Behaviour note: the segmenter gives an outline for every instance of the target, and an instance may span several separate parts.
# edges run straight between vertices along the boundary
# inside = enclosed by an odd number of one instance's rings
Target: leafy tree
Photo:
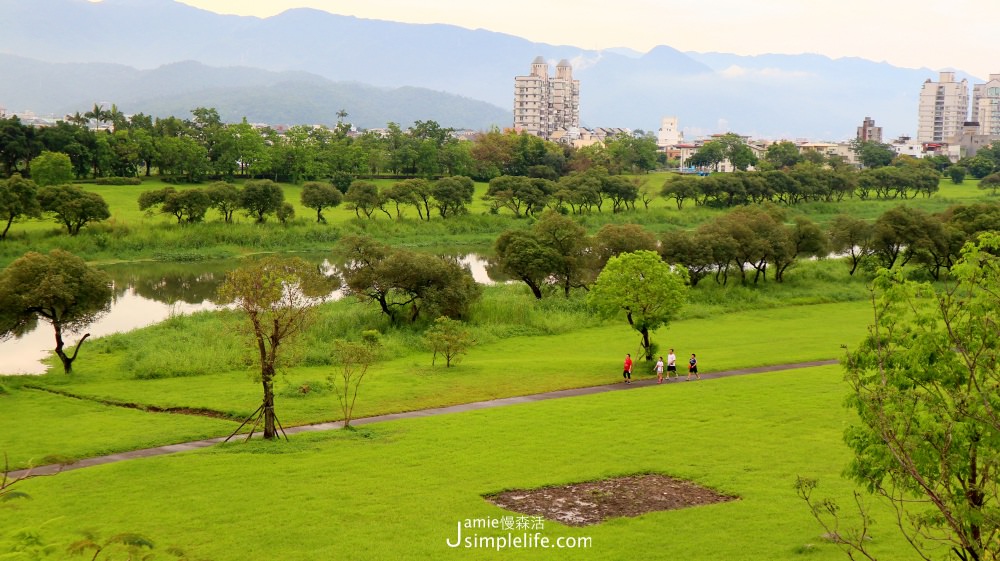
[[[0,161],[3,165],[3,176],[8,177],[23,167],[18,165],[29,162],[32,152],[30,134],[31,129],[21,123],[17,116],[5,119],[0,118]]]
[[[954,184],[961,184],[963,183],[968,170],[961,166],[953,165],[944,170],[946,175],[948,175]]]
[[[805,257],[818,258],[826,257],[829,251],[827,236],[815,222],[805,217],[796,217],[794,226],[786,229],[787,233],[791,240],[791,252],[784,255],[785,261],[775,261],[775,280],[783,283],[785,271],[794,263],[796,259]]]
[[[454,176],[442,178],[433,183],[432,192],[441,218],[467,213],[467,205],[471,203],[475,190],[474,183],[471,178],[462,176]]]
[[[696,199],[700,191],[700,179],[687,176],[682,176],[671,179],[668,179],[663,185],[661,192],[661,196],[668,199],[672,198],[675,200],[678,210],[682,209],[684,201],[690,199]]]
[[[536,210],[544,208],[550,194],[554,189],[549,181],[543,179],[514,176],[500,176],[490,180],[485,198],[494,201],[495,208],[507,208],[514,212],[516,217],[522,217],[522,210],[525,215],[531,214]]]
[[[69,235],[77,235],[82,227],[91,222],[100,221],[110,217],[110,213],[107,203],[99,194],[86,191],[75,185],[46,186],[39,190],[38,199],[42,211],[53,213],[56,222],[66,225]]]
[[[586,253],[589,243],[585,229],[570,218],[551,211],[544,213],[539,221],[532,226],[532,232],[540,242],[555,252],[558,257],[555,269],[552,276],[563,288],[565,297],[569,297],[571,288],[586,286],[587,257]]]
[[[591,253],[594,257],[598,268],[603,268],[610,258],[621,254],[634,252],[642,250],[651,251],[657,251],[658,246],[656,236],[638,224],[606,224],[594,235],[591,245]]]
[[[928,220],[927,213],[917,208],[906,206],[898,206],[884,212],[874,223],[872,237],[872,253],[882,266],[888,269],[893,268],[897,262],[905,266],[914,253],[907,249],[928,245],[926,228]]]
[[[703,227],[693,233],[682,230],[674,230],[666,232],[662,235],[659,251],[662,258],[666,263],[683,265],[688,272],[689,280],[692,287],[697,285],[700,280],[709,274],[713,267],[717,267],[712,241]]]
[[[630,207],[634,209],[634,205],[639,193],[639,189],[637,185],[629,179],[622,176],[608,176],[602,181],[601,190],[612,202],[612,208],[613,212],[619,212]]]
[[[1000,285],[999,237],[993,232],[983,237],[978,245],[970,245],[952,272],[955,280],[942,287],[903,281],[899,273],[882,272],[873,285],[874,322],[867,337],[843,360],[850,389],[848,405],[858,413],[859,423],[846,429],[844,438],[855,455],[846,473],[894,510],[899,528],[920,558],[931,559],[944,544],[955,558],[973,561],[1000,558],[1000,519],[995,516],[1000,503],[1000,490],[995,483],[1000,463],[1000,399],[995,389],[1000,382],[1000,333],[994,321],[1000,314],[1000,301],[995,297]]]
[[[453,363],[457,365],[462,355],[467,353],[470,347],[474,345],[475,341],[470,332],[463,326],[462,322],[442,316],[436,319],[434,324],[425,331],[424,340],[427,345],[432,351],[432,365],[434,365],[438,354],[442,354],[446,360],[446,368],[450,368]]]
[[[205,191],[209,198],[212,208],[214,208],[222,215],[224,222],[231,223],[235,211],[240,208],[240,192],[236,185],[226,182],[221,181],[213,183],[206,188]]]
[[[606,150],[612,162],[615,170],[622,173],[643,173],[655,169],[657,164],[657,150],[656,139],[651,133],[639,134],[621,133],[606,141]]]
[[[764,159],[778,169],[785,168],[790,168],[803,160],[797,147],[793,142],[787,141],[782,141],[769,145],[766,151]]]
[[[349,429],[354,407],[360,386],[370,366],[378,357],[377,338],[369,341],[357,342],[339,340],[334,343],[334,353],[340,365],[340,370],[336,373],[331,373],[328,377],[339,403],[345,428]]]
[[[830,249],[835,253],[847,255],[851,263],[850,276],[854,274],[861,263],[871,253],[872,235],[872,225],[865,221],[846,214],[839,214],[832,219],[828,233],[830,240]]]
[[[959,164],[967,169],[974,178],[981,179],[994,172],[996,168],[994,160],[984,155],[978,155],[974,157],[962,159]]]
[[[467,316],[470,305],[481,296],[481,288],[476,284],[469,271],[454,259],[394,248],[366,237],[346,236],[338,244],[337,253],[345,262],[341,268],[343,279],[349,293],[362,301],[371,301],[378,304],[382,312],[395,324],[405,318],[414,323],[424,311],[433,316],[444,315],[455,319]]]
[[[250,342],[260,368],[260,381],[263,391],[263,399],[257,413],[263,421],[264,439],[274,439],[277,435],[273,384],[280,358],[280,351],[307,328],[313,319],[316,305],[323,301],[332,289],[331,280],[323,276],[315,266],[299,258],[283,258],[269,256],[229,272],[219,289],[220,301],[233,303],[246,318]]]
[[[993,173],[982,178],[979,183],[979,189],[991,191],[991,195],[997,195],[997,190],[1000,189],[1000,172],[996,173]]]
[[[277,213],[284,202],[284,192],[279,185],[270,180],[254,180],[247,182],[239,192],[239,207],[244,209],[248,216],[254,218],[257,223],[265,223],[268,215]]]
[[[673,267],[662,261],[657,253],[644,250],[612,257],[600,274],[587,296],[587,303],[605,317],[614,317],[624,311],[629,325],[642,335],[641,344],[647,360],[651,360],[653,352],[650,336],[651,331],[667,325],[676,317],[686,300],[687,274],[683,267],[677,266]]]
[[[69,183],[73,180],[74,175],[73,170],[73,165],[68,155],[61,153],[43,151],[40,155],[31,160],[30,166],[32,178],[37,185],[42,186],[55,185]]]
[[[295,213],[294,207],[291,203],[283,202],[276,212],[276,216],[281,224],[286,224],[290,221],[294,219]]]
[[[851,144],[851,148],[864,168],[876,168],[890,165],[895,156],[895,152],[890,145],[870,140],[863,141],[855,139]]]
[[[705,168],[711,168],[717,170],[719,165],[726,159],[726,149],[725,145],[717,141],[711,141],[706,143],[701,147],[688,159],[687,164],[694,167]]]
[[[382,206],[383,202],[382,195],[375,184],[367,181],[355,180],[351,185],[344,197],[344,201],[348,203],[348,208],[355,210],[356,216],[359,217],[362,211],[370,220],[374,212]]]
[[[145,211],[151,211],[153,207],[159,207],[161,213],[170,214],[176,217],[178,223],[185,222],[190,223],[201,222],[212,204],[210,196],[203,189],[187,189],[180,191],[170,187],[159,190],[146,191],[140,194],[139,201],[139,209]]]
[[[547,245],[533,232],[518,230],[505,231],[499,236],[494,245],[497,264],[502,271],[522,281],[529,287],[536,299],[543,298],[542,288],[549,277],[559,270],[561,262],[561,257],[557,252]]]
[[[80,339],[71,357],[64,352],[63,333],[80,331],[107,311],[112,297],[111,280],[106,274],[90,267],[81,259],[65,251],[57,249],[45,254],[30,251],[0,272],[0,338],[18,336],[34,329],[40,319],[53,325],[56,343],[55,352],[61,361],[66,374],[71,373],[73,364],[83,343],[90,335],[86,334]]]
[[[37,217],[41,216],[41,209],[37,196],[37,188],[34,182],[23,178],[20,174],[14,174],[10,179],[0,181],[0,219],[6,222],[3,230],[0,234],[0,240],[5,240],[12,223],[20,219]]]
[[[303,206],[316,210],[317,216],[317,223],[327,223],[322,214],[323,209],[336,207],[342,202],[343,196],[339,190],[331,184],[318,182],[308,182],[303,185],[301,196],[301,201]]]

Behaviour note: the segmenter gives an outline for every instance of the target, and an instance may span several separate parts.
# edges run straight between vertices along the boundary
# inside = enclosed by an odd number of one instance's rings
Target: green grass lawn
[[[575,559],[599,560],[842,559],[844,555],[826,541],[792,488],[797,475],[821,478],[821,494],[846,498],[851,487],[838,476],[849,456],[840,436],[851,415],[840,404],[846,389],[837,366],[696,382],[681,382],[620,392],[375,425],[352,431],[295,436],[291,442],[231,444],[203,451],[84,469],[29,481],[19,487],[34,498],[0,506],[0,529],[42,527],[41,536],[50,543],[67,543],[80,528],[99,528],[104,535],[125,531],[141,532],[161,545],[181,545],[195,558],[242,561],[247,559],[454,560]],[[447,547],[459,521],[509,514],[481,498],[490,492],[585,481],[638,472],[654,472],[684,478],[741,498],[734,502],[611,520],[592,527],[570,528],[548,521],[541,533],[551,539],[568,536],[591,538],[588,550],[484,550]],[[872,549],[882,560],[911,558],[886,515],[879,511]]]
[[[637,335],[622,321],[545,336],[502,337],[473,348],[457,368],[432,367],[430,353],[418,349],[374,364],[365,381],[355,410],[356,417],[427,408],[576,387],[618,383],[625,352],[638,356]],[[36,391],[16,389],[22,384],[43,384],[78,396],[163,407],[185,407],[215,410],[239,418],[249,415],[260,404],[261,390],[248,369],[212,372],[203,375],[136,380],[121,370],[122,351],[114,340],[102,348],[99,342],[80,358],[71,377],[56,371],[45,376],[7,378],[11,394],[0,397],[0,403],[17,404],[23,414],[0,416],[0,450],[9,449],[15,466],[42,453],[79,457],[183,440],[192,434],[184,416],[129,412],[157,419],[155,432],[105,431],[105,420],[78,421],[76,428],[96,438],[57,439],[58,431],[35,434],[27,451],[21,451],[27,443],[23,436],[50,414],[43,408],[33,408]],[[654,334],[664,356],[669,347],[674,347],[683,365],[691,351],[698,354],[702,372],[840,357],[840,344],[853,344],[863,336],[869,310],[863,301],[844,303],[781,307],[681,320]],[[277,382],[277,415],[285,426],[341,419],[335,396],[323,387],[336,366],[299,366],[287,368]],[[163,335],[140,344],[140,352],[161,347],[167,351],[153,361],[189,359],[224,353],[225,344],[217,348],[209,338],[211,314],[199,314],[193,318],[180,318],[118,339],[174,330],[169,324],[174,322],[187,343]],[[636,378],[652,377],[651,364],[639,361],[635,369]],[[225,421],[205,421],[205,426],[217,428],[216,437],[232,429]],[[203,329],[206,334],[206,349],[195,345]],[[303,395],[298,389],[305,383],[313,390]],[[190,352],[178,353],[186,345]]]
[[[37,390],[19,389],[0,396],[0,453],[6,452],[10,466],[15,468],[52,463],[48,456],[71,458],[100,455],[173,442],[182,442],[216,436],[227,431],[235,430],[237,423],[205,417],[162,413],[149,413],[137,410],[104,405],[91,401],[68,398]]]

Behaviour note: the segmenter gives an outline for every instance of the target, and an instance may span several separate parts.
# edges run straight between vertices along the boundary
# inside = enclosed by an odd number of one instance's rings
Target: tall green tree
[[[867,337],[844,358],[845,376],[850,388],[848,405],[857,412],[858,422],[845,431],[845,440],[855,455],[846,473],[894,511],[898,527],[921,559],[942,558],[942,544],[950,558],[966,560],[1000,559],[1000,488],[995,484],[1000,467],[1000,365],[1000,331],[995,323],[1000,314],[1000,258],[1000,236],[993,232],[967,248],[960,262],[952,270],[953,279],[942,287],[902,280],[900,273],[882,272],[873,285],[873,321]]]
[[[97,193],[85,191],[77,185],[45,186],[39,190],[38,199],[42,211],[52,213],[57,222],[66,226],[69,234],[74,236],[78,234],[81,228],[91,222],[98,222],[110,217],[109,207],[104,199]]]
[[[322,213],[325,208],[332,208],[338,206],[344,198],[339,190],[330,183],[314,182],[308,182],[303,185],[301,196],[301,203],[306,207],[315,210],[317,214],[317,223],[326,223],[326,220]]]
[[[611,257],[587,295],[587,304],[606,317],[616,317],[623,313],[630,327],[639,333],[646,360],[652,360],[653,350],[650,336],[652,331],[667,325],[677,317],[687,298],[687,272],[681,265],[673,267],[661,260],[656,252],[643,250]]]
[[[63,334],[80,331],[108,311],[112,296],[111,280],[106,274],[89,266],[80,258],[68,252],[57,249],[45,254],[30,251],[0,272],[0,339],[17,336],[32,330],[39,320],[50,323],[54,330],[56,344],[55,351],[68,375],[72,370],[72,366],[84,341],[89,337],[89,333],[82,336],[71,355],[65,354]]]
[[[31,180],[25,179],[18,173],[6,180],[0,180],[0,220],[5,222],[3,230],[0,234],[0,240],[4,240],[13,222],[26,218],[41,217],[41,209],[37,196],[37,186]]]
[[[254,180],[247,182],[239,192],[240,202],[240,208],[244,209],[248,216],[254,218],[257,223],[264,223],[269,215],[277,213],[284,201],[284,192],[281,186],[270,180]]]
[[[33,181],[40,186],[56,185],[69,183],[74,179],[73,165],[68,155],[61,153],[43,151],[40,155],[31,160],[30,167]]]
[[[315,266],[299,258],[282,258],[271,256],[239,268],[229,273],[219,289],[220,301],[233,303],[247,321],[246,325],[250,343],[260,369],[259,381],[262,386],[262,404],[258,409],[263,425],[263,437],[270,440],[277,437],[278,420],[275,411],[274,380],[283,350],[312,323],[317,305],[329,295],[335,283],[321,274]]]

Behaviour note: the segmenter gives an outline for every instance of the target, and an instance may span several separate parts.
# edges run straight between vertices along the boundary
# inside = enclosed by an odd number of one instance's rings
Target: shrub
[[[98,185],[138,185],[142,184],[142,179],[137,177],[101,177],[94,180],[94,183]]]

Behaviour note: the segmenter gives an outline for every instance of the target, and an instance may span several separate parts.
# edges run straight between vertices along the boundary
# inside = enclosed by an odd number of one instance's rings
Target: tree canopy
[[[642,250],[611,257],[587,295],[587,303],[605,317],[614,317],[624,312],[628,325],[641,334],[641,344],[647,360],[651,360],[654,351],[650,337],[652,331],[668,324],[677,317],[686,300],[687,286],[687,272],[682,266],[672,266],[664,262],[655,251]]]
[[[63,333],[80,331],[108,311],[112,296],[111,281],[106,274],[89,266],[80,258],[68,252],[57,249],[45,254],[30,252],[16,260],[0,272],[0,339],[20,335],[34,329],[40,319],[53,325],[56,343],[55,352],[60,359],[66,373],[71,373],[73,363],[87,334],[78,343],[72,355],[64,353]]]

